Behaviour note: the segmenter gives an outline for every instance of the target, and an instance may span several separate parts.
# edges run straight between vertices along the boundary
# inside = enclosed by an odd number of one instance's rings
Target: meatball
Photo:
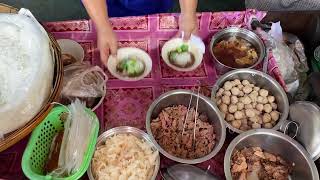
[[[237,105],[238,111],[240,111],[244,109],[244,104],[242,102],[238,102]]]
[[[268,123],[271,122],[271,118],[270,114],[267,113],[263,114],[263,115],[262,119],[264,123]]]
[[[235,120],[231,122],[231,125],[236,128],[239,129],[241,125],[241,120]]]
[[[232,95],[235,95],[236,96],[240,94],[240,91],[238,87],[233,87],[231,90]]]
[[[263,109],[265,109],[263,110],[267,113],[270,113],[272,110],[272,106],[269,104],[265,104]]]
[[[216,94],[216,98],[217,97],[223,96],[222,95],[224,91],[223,87],[222,89],[221,87]]]
[[[273,96],[268,96],[267,98],[269,103],[273,103],[275,101],[275,97]]]
[[[248,86],[246,86],[241,90],[246,94],[248,94],[252,92],[252,87],[251,87],[247,85]]]
[[[268,91],[264,89],[260,89],[259,91],[259,95],[263,97],[267,97],[269,92]]]
[[[237,96],[231,96],[231,104],[237,104],[238,103],[238,99]]]
[[[234,115],[232,114],[227,114],[225,119],[228,121],[232,121],[235,120]]]
[[[224,95],[223,97],[222,95],[222,103],[229,105],[231,101],[230,96],[228,96]]]
[[[230,105],[228,109],[229,111],[229,113],[235,113],[237,110],[237,105],[231,104],[233,105]]]
[[[277,111],[273,111],[271,112],[270,113],[271,118],[274,122],[275,121],[279,120],[280,116],[280,113]]]
[[[221,112],[226,113],[228,112],[228,106],[225,104],[223,103],[219,105],[219,108]]]
[[[235,119],[239,120],[240,119],[244,118],[244,113],[241,111],[236,111],[234,114]]]
[[[232,89],[233,85],[230,81],[226,81],[224,84],[223,88],[227,91]]]
[[[255,117],[255,115],[256,115],[254,110],[252,109],[246,109],[245,112],[246,116],[250,118]]]
[[[247,80],[243,80],[242,83],[243,86],[249,85],[251,83]]]

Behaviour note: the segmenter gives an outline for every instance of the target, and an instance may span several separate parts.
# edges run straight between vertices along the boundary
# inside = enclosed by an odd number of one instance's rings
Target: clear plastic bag
[[[280,27],[280,22],[276,22],[278,23],[273,23],[271,29],[269,33],[272,39],[271,42],[273,55],[279,67],[281,73],[286,84],[293,82],[298,79],[298,75],[295,69],[294,57],[294,53],[285,43],[283,39],[283,35],[281,25]]]
[[[59,156],[58,164],[58,168],[52,171],[49,175],[56,177],[63,177],[68,176],[72,174],[78,170],[81,166],[86,153],[90,138],[92,131],[93,133],[94,123],[92,118],[85,110],[85,105],[77,98],[69,107],[70,112],[67,119],[64,124],[64,131]]]
[[[299,73],[304,73],[309,71],[308,65],[307,63],[307,59],[305,54],[304,47],[302,43],[298,38],[298,37],[292,34],[288,33],[284,33],[284,34],[283,38],[285,42],[293,52],[294,53],[293,58],[295,65],[295,70]]]
[[[100,105],[104,98],[106,93],[106,82],[108,79],[107,75],[103,71],[100,67],[96,66],[92,66],[88,63],[84,62],[79,62],[72,64],[65,67],[64,73],[63,88],[61,94],[63,104],[69,104],[77,98],[81,100],[86,102],[87,107],[93,108],[94,110]]]
[[[305,79],[305,73],[309,70],[308,67],[306,56],[305,56],[303,44],[301,42],[295,35],[287,33],[282,32],[282,29],[279,22],[275,23],[272,23],[271,30],[267,33],[261,30],[257,32],[263,37],[266,42],[267,47],[271,50],[275,60],[276,60],[279,70],[287,87],[289,93],[293,96],[296,94],[300,86],[304,83]]]

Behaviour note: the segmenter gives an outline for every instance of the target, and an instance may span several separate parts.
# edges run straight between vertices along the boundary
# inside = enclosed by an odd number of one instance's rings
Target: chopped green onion
[[[169,59],[170,58],[172,60],[176,60],[176,59],[178,55],[178,53],[176,52],[171,52],[170,55]]]
[[[180,47],[182,50],[182,52],[187,52],[188,50],[188,45],[184,44]]]
[[[182,53],[182,51],[181,47],[178,47],[176,51],[179,53]]]

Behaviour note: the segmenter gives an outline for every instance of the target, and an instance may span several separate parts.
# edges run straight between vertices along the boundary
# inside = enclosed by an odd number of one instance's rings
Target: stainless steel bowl
[[[116,127],[109,130],[101,134],[98,138],[96,146],[97,147],[104,144],[107,138],[117,134],[130,134],[142,139],[149,143],[153,150],[157,150],[156,146],[153,144],[148,134],[141,130],[133,127],[125,126],[119,126],[121,127]],[[153,173],[152,180],[155,180],[157,176],[160,166],[160,156],[158,156],[155,168]],[[94,180],[94,178],[91,169],[91,162],[90,165],[87,171],[88,176],[90,180]]]
[[[254,84],[269,91],[275,98],[278,106],[278,110],[281,114],[277,124],[271,129],[277,130],[280,129],[281,125],[285,122],[288,116],[289,110],[289,104],[287,96],[285,92],[278,82],[272,78],[272,77],[262,72],[256,70],[250,69],[238,69],[229,72],[219,78],[215,84],[212,90],[212,99],[215,99],[215,96],[219,88],[222,87],[225,82],[231,80],[238,79],[243,80],[245,79]],[[243,131],[235,128],[232,126],[226,121],[225,122],[227,127],[233,131],[238,133],[242,133]]]
[[[258,59],[256,63],[249,67],[247,68],[254,68],[262,62],[266,56],[266,49],[265,45],[258,35],[251,31],[246,29],[235,27],[230,27],[216,33],[212,38],[210,44],[210,52],[213,58],[215,63],[215,67],[218,75],[221,75],[231,70],[237,69],[238,68],[230,67],[220,62],[216,57],[213,52],[213,47],[222,40],[233,36],[242,38],[246,40],[252,44],[256,49],[258,54]]]
[[[319,180],[319,177],[317,169],[313,161],[310,156],[299,143],[292,139],[288,136],[274,130],[268,129],[258,129],[245,132],[237,136],[229,145],[226,151],[224,162],[224,169],[225,175],[227,180],[232,180],[231,171],[230,172],[231,164],[231,159],[232,155],[236,149],[242,149],[245,147],[252,147],[257,146],[268,152],[276,154],[280,156],[287,161],[296,164],[293,168],[293,172],[290,179],[294,179]]]
[[[218,109],[214,103],[208,98],[199,94],[199,103],[198,108],[200,113],[205,112],[208,117],[209,121],[214,125],[216,136],[216,144],[212,152],[205,156],[201,158],[195,159],[185,159],[179,158],[170,154],[163,149],[156,141],[152,133],[150,125],[152,120],[155,119],[164,108],[175,105],[184,105],[188,107],[191,95],[192,97],[191,107],[195,107],[196,105],[197,94],[191,92],[187,90],[173,90],[162,95],[152,103],[147,112],[146,121],[146,128],[148,133],[151,137],[152,141],[160,152],[162,154],[168,158],[177,162],[188,164],[194,164],[203,162],[210,159],[216,155],[221,148],[225,140],[225,133],[226,135],[224,121]]]

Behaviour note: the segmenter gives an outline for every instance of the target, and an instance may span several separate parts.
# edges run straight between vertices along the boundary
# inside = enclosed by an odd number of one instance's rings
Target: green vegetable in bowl
[[[175,50],[174,52],[181,53],[189,51],[188,50],[188,45],[184,44],[182,45]]]
[[[177,59],[177,57],[179,53],[175,51],[174,51],[172,52],[171,52],[169,56],[171,56],[168,58],[173,60]]]
[[[182,47],[180,47],[182,51],[183,52],[187,52],[189,47],[187,46],[189,45],[184,44],[182,45],[180,46]]]
[[[143,62],[139,60],[133,58],[129,58],[121,61],[117,66],[117,71],[118,71],[130,77],[135,77],[140,75],[144,72],[145,66]]]
[[[185,68],[189,67],[193,65],[195,61],[194,55],[190,52],[189,51],[189,47],[187,44],[183,44],[177,48],[173,50],[168,53],[168,58],[171,63],[176,66],[181,68]]]

